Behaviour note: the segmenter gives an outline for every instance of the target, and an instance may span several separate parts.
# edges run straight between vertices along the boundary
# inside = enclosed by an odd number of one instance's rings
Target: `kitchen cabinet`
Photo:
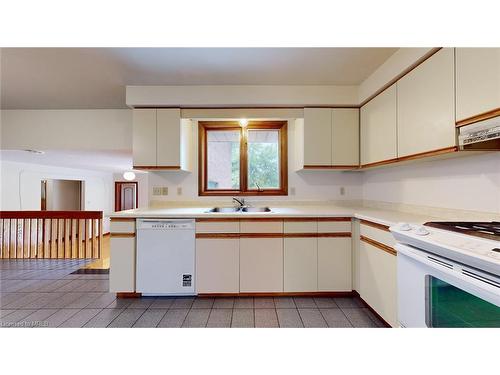
[[[360,297],[367,303],[387,322],[393,327],[398,327],[397,312],[397,257],[376,247],[373,245],[362,241],[360,244],[359,254],[360,276]]]
[[[328,166],[332,165],[332,110],[329,108],[304,108],[304,166]]]
[[[197,293],[239,293],[239,238],[200,238],[196,240],[196,281]]]
[[[109,292],[135,292],[135,276],[136,254],[136,250],[135,237],[119,237],[111,236],[110,243],[110,264],[109,287]]]
[[[456,118],[457,122],[493,111],[497,111],[496,116],[500,115],[500,48],[455,48],[456,70]]]
[[[361,156],[361,165],[365,165],[382,161],[393,159],[397,158],[397,91],[396,84],[394,84],[375,97],[363,106],[360,111],[360,142],[361,148],[360,152]]]
[[[158,169],[191,170],[191,163],[189,149],[192,145],[192,125],[190,120],[180,118],[180,109],[176,108],[162,109],[147,108],[149,109],[133,109],[133,167],[139,169]]]
[[[318,288],[318,243],[317,238],[313,237],[284,238],[284,292],[303,292],[316,291]]]
[[[453,48],[443,48],[402,78],[397,83],[397,112],[398,146],[398,157],[402,157],[456,146],[454,99],[455,95],[454,52]]]
[[[358,166],[359,162],[359,110],[350,108],[339,108],[332,110],[332,162],[333,166]]]
[[[157,131],[156,120],[157,113],[156,109],[133,109],[133,166],[157,166],[156,151],[157,147],[156,145]]]
[[[303,139],[303,162],[301,168],[350,168],[357,167],[359,163],[359,110],[355,108],[304,108]]]
[[[251,237],[253,238],[240,238],[240,293],[259,292],[283,292],[283,238]]]
[[[351,237],[319,237],[317,245],[317,259],[318,291],[344,291],[348,292],[352,291],[352,266]]]

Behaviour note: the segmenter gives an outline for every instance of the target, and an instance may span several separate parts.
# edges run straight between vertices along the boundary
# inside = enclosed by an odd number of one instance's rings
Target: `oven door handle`
[[[473,286],[480,289],[485,292],[492,295],[498,302],[500,305],[500,286],[496,286],[497,282],[493,280],[491,282],[484,281],[479,278],[471,276],[462,272],[462,269],[458,270],[454,268],[449,268],[448,264],[444,262],[438,262],[429,260],[426,254],[417,250],[413,250],[405,245],[397,244],[396,248],[399,254],[406,256],[432,269],[434,269],[451,277],[464,281]],[[449,265],[454,266],[450,262]]]

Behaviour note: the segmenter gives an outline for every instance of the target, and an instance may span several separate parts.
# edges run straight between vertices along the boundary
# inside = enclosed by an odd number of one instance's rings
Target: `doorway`
[[[41,181],[41,211],[80,211],[82,206],[81,202],[82,200],[82,181],[76,180],[47,179]]]
[[[115,211],[129,210],[130,209],[138,208],[138,182],[136,181],[131,182],[127,181],[125,182],[115,181]]]

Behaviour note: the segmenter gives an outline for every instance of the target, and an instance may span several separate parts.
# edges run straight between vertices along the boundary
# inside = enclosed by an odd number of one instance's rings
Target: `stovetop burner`
[[[495,240],[500,241],[500,222],[492,221],[494,222],[428,222],[424,224],[424,225],[440,229],[452,231],[474,236]]]

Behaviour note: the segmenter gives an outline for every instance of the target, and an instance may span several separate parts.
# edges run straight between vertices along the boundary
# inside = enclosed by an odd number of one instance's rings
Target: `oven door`
[[[500,327],[500,278],[461,266],[448,260],[402,244],[397,244],[398,256],[398,318],[402,327]]]

